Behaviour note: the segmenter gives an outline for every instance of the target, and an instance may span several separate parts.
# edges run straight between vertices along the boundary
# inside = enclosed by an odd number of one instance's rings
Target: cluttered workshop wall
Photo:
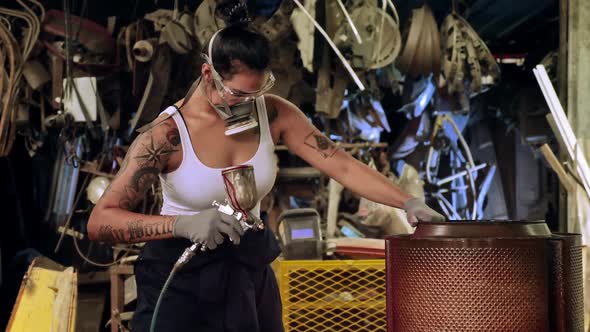
[[[310,120],[337,144],[414,195],[426,197],[428,203],[451,220],[472,219],[544,218],[555,214],[557,181],[546,169],[536,147],[553,139],[542,129],[547,106],[539,103],[539,92],[531,92],[531,74],[523,69],[524,56],[493,53],[469,21],[468,10],[451,2],[441,11],[422,3],[399,14],[394,1],[360,0],[266,0],[248,2],[252,28],[266,36],[272,44],[271,67],[277,82],[270,92],[287,99],[303,110]],[[154,119],[162,109],[182,98],[200,72],[202,49],[214,32],[226,25],[216,11],[219,6],[230,6],[233,0],[173,1],[133,1],[110,7],[89,1],[49,1],[19,0],[0,6],[0,156],[29,165],[14,172],[28,172],[35,208],[18,217],[19,238],[27,238],[31,229],[48,229],[46,244],[56,254],[64,247],[78,251],[80,264],[111,259],[112,247],[89,242],[85,237],[87,215],[121,166],[127,149],[138,128]],[[276,148],[279,175],[274,191],[263,200],[263,208],[275,229],[281,212],[295,208],[314,208],[319,214],[324,231],[331,237],[356,237],[379,238],[387,235],[411,232],[403,211],[360,199],[289,153],[280,143]],[[137,211],[158,214],[162,199],[161,189],[154,185]],[[26,218],[36,219],[32,226],[24,227]],[[9,209],[24,210],[17,203]]]
[[[418,2],[347,0],[251,0],[246,3],[252,18],[251,27],[271,40],[271,67],[277,82],[271,91],[301,108],[311,121],[338,145],[415,196],[424,196],[429,204],[450,219],[547,219],[552,229],[556,229],[558,179],[549,172],[538,148],[547,142],[546,154],[556,145],[544,117],[548,111],[529,69],[542,61],[553,79],[555,56],[544,56],[557,45],[549,35],[535,37],[547,41],[522,54],[506,51],[508,28],[519,24],[501,24],[523,12],[526,0],[493,22],[487,19],[478,1]],[[120,168],[138,128],[154,119],[162,109],[182,98],[201,70],[202,50],[215,31],[226,25],[215,9],[239,0],[167,1],[129,1],[106,5],[94,1],[19,0],[0,4],[0,146],[2,185],[6,190],[6,226],[0,247],[3,258],[28,260],[31,253],[22,254],[22,249],[33,247],[45,253],[52,253],[61,264],[79,266],[82,271],[133,260],[139,249],[136,245],[122,248],[89,241],[85,235],[88,214]],[[386,235],[412,232],[403,211],[361,199],[291,154],[280,143],[275,147],[279,171],[274,190],[263,200],[262,209],[275,232],[285,211],[302,207],[315,210],[325,238],[381,238]],[[154,185],[136,211],[156,215],[162,203],[161,188]],[[543,13],[550,1],[535,1],[529,17]],[[488,47],[498,25],[499,44]],[[497,3],[488,10],[498,16]],[[523,35],[532,40],[529,28]]]

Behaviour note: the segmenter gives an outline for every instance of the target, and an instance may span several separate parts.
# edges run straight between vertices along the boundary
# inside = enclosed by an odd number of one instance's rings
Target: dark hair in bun
[[[251,21],[247,8],[246,0],[219,0],[214,14],[224,21],[229,26],[222,29],[213,41],[211,54],[214,67],[221,76],[228,80],[233,75],[238,72],[239,67],[235,66],[234,61],[238,61],[249,69],[262,72],[268,68],[270,63],[270,44],[267,38],[263,35],[247,27],[247,23]],[[203,47],[203,53],[208,54],[209,41]]]
[[[252,20],[249,14],[247,4],[245,0],[221,0],[217,2],[215,10],[215,15],[222,20],[229,26],[236,25],[246,25]]]

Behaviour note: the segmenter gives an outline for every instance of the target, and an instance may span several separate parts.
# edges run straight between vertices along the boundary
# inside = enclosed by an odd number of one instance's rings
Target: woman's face
[[[222,89],[223,97],[230,107],[231,106],[244,101],[244,98],[238,96],[241,94],[230,93],[226,91],[249,93],[258,91],[266,84],[269,75],[265,72],[261,72],[250,69],[242,65],[236,64],[239,67],[236,73],[227,79],[223,79],[222,83],[226,90]],[[203,63],[202,74],[207,85],[207,94],[213,104],[218,105],[222,105],[223,103],[217,90],[213,78],[213,74],[210,65]]]

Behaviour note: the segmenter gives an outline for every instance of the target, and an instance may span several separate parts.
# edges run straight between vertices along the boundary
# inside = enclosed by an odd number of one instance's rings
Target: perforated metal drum
[[[549,331],[548,304],[549,299],[548,288],[549,281],[548,272],[550,258],[549,241],[551,234],[544,222],[463,222],[421,223],[414,235],[387,238],[387,308],[388,330],[392,332],[491,331],[507,331],[538,332]]]
[[[556,332],[584,332],[584,326],[583,280],[582,257],[583,254],[580,234],[554,234],[550,241],[551,256],[550,283],[550,307],[551,331]]]

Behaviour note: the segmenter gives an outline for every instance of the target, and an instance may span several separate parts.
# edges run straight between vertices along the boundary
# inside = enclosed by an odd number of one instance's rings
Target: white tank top
[[[183,154],[180,166],[172,172],[159,174],[163,197],[163,203],[160,214],[165,215],[185,215],[196,214],[205,209],[211,208],[213,200],[222,201],[226,198],[223,180],[221,173],[225,168],[212,168],[205,165],[199,160],[194,150],[185,122],[175,106],[171,106],[162,112],[171,114],[179,130]],[[260,134],[258,149],[252,158],[240,165],[253,165],[259,201],[254,211],[259,216],[260,200],[269,193],[273,186],[275,181],[277,170],[276,160],[274,154],[274,144],[271,136],[264,97],[259,97],[256,101]],[[227,168],[238,166],[234,165]]]

